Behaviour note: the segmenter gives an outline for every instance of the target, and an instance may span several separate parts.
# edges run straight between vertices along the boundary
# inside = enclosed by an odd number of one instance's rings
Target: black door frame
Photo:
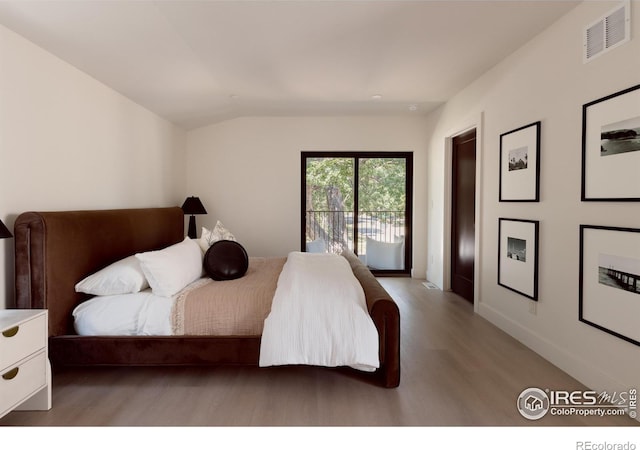
[[[405,182],[406,202],[405,221],[406,225],[405,232],[405,265],[403,270],[372,270],[373,275],[396,276],[411,276],[413,258],[412,247],[413,221],[413,152],[387,152],[365,151],[360,152],[348,151],[343,152],[337,151],[328,151],[324,152],[310,151],[301,151],[301,212],[300,245],[301,251],[305,251],[306,245],[306,162],[308,158],[402,158],[406,159],[406,168],[407,176]],[[354,210],[358,211],[357,183],[355,183],[354,190]],[[358,164],[356,164],[354,176],[358,179]],[[357,220],[354,220],[354,227],[357,233]],[[357,245],[355,245],[355,250],[357,253]]]

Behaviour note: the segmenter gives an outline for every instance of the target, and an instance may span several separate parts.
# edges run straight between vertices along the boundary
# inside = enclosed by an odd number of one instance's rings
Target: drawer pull
[[[15,336],[18,332],[19,330],[19,326],[17,326],[12,328],[11,328],[2,332],[2,335],[7,338]]]
[[[2,378],[5,380],[11,380],[16,377],[19,371],[19,367],[17,367],[9,371],[2,375]]]

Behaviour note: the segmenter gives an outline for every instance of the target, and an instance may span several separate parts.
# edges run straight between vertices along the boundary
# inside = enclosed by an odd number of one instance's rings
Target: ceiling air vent
[[[626,0],[602,18],[585,28],[584,35],[584,63],[589,62],[594,58],[630,40],[630,0]]]

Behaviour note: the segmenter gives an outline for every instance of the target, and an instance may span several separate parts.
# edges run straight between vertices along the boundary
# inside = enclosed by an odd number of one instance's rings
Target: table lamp
[[[202,203],[198,197],[191,196],[186,199],[182,206],[182,209],[185,215],[189,214],[190,215],[188,231],[188,237],[192,239],[196,239],[197,237],[195,215],[200,214],[208,214]]]
[[[13,237],[12,236],[12,234],[2,221],[0,219],[0,239],[9,238]]]

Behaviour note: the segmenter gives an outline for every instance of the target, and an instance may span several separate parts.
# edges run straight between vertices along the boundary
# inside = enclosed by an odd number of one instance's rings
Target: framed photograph
[[[498,273],[498,284],[533,300],[538,301],[538,255],[539,221],[516,219],[499,218]]]
[[[636,180],[640,171],[640,84],[630,88],[583,105],[582,153],[582,177],[581,201],[640,201],[640,183]]]
[[[640,229],[606,227],[602,226],[580,225],[579,320],[596,328],[636,345],[640,345]]]
[[[540,142],[541,122],[539,121],[505,133],[500,136],[500,176],[499,201],[506,202],[539,202],[540,154]]]

